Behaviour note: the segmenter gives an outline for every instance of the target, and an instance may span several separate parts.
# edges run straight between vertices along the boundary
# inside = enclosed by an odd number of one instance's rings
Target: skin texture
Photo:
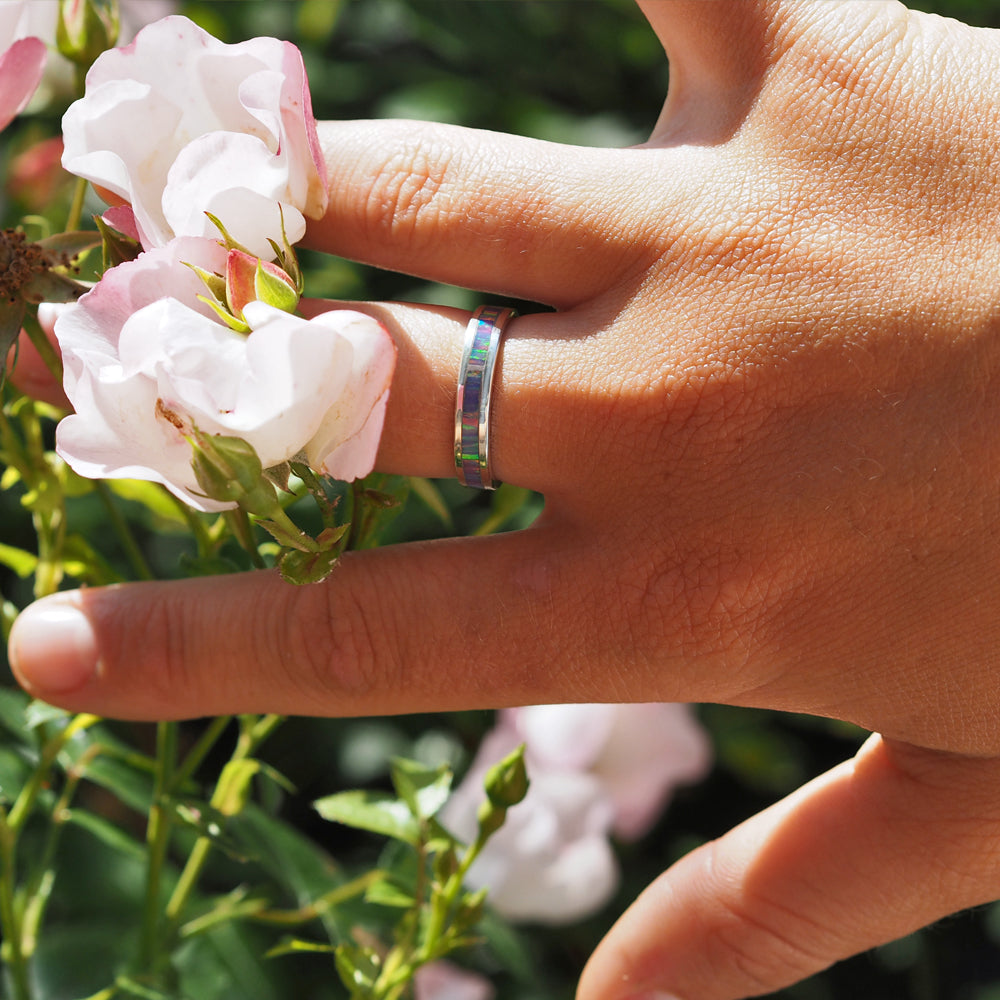
[[[577,1000],[620,1000],[659,993],[687,1000],[730,1000],[767,993],[948,913],[1000,896],[1000,654],[1000,489],[1000,164],[1000,42],[995,35],[881,3],[647,2],[642,5],[671,59],[671,93],[650,142],[629,150],[588,150],[414,122],[328,123],[320,128],[334,185],[328,214],[308,235],[316,248],[450,283],[550,303],[557,313],[519,318],[509,326],[494,405],[494,468],[501,479],[545,492],[546,512],[531,530],[501,537],[417,544],[350,556],[324,586],[290,589],[268,575],[120,587],[52,598],[23,614],[10,641],[16,672],[29,691],[67,707],[138,719],[251,710],[340,715],[573,701],[694,700],[785,709],[848,719],[876,732],[856,757],[683,860],[652,885],[613,928],[584,971]],[[373,305],[401,351],[378,465],[395,473],[450,476],[453,395],[466,314],[423,306]],[[75,607],[88,627],[71,627]]]

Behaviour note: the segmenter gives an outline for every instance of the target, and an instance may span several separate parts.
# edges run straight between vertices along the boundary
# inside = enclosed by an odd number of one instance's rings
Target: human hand
[[[509,325],[494,402],[493,457],[498,477],[545,493],[547,509],[532,530],[498,537],[418,544],[348,556],[325,585],[290,589],[268,574],[85,591],[42,601],[18,620],[10,648],[22,683],[45,700],[115,716],[147,718],[247,711],[348,715],[573,701],[691,700],[762,706],[845,718],[878,732],[857,757],[677,864],[639,899],[596,952],[581,981],[579,1000],[619,1000],[657,990],[689,1000],[723,1000],[766,992],[955,910],[1000,896],[995,794],[1000,776],[997,565],[1000,509],[993,476],[1000,456],[997,138],[1000,46],[993,35],[884,4],[645,3],[672,62],[671,94],[650,143],[630,150],[587,150],[453,128],[397,122],[327,124],[322,132],[334,185],[329,215],[310,234],[318,248],[446,282],[548,303],[558,312],[519,318]],[[395,335],[400,352],[379,467],[402,474],[450,476],[454,390],[466,315],[442,308],[371,305]]]

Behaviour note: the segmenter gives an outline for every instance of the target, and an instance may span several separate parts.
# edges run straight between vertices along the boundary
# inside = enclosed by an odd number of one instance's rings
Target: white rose
[[[137,478],[160,482],[195,508],[215,511],[230,506],[201,496],[191,465],[191,447],[183,434],[194,424],[204,433],[237,436],[251,444],[266,468],[303,453],[315,470],[345,480],[367,475],[374,463],[396,352],[386,331],[372,318],[345,309],[328,312],[307,320],[255,301],[243,310],[252,331],[247,336],[230,331],[196,296],[204,290],[199,278],[182,261],[216,272],[224,271],[226,251],[213,240],[180,239],[108,271],[96,287],[63,313],[54,327],[64,360],[64,387],[75,411],[57,426],[57,452],[80,474],[88,477]]]
[[[326,178],[301,54],[293,44],[272,38],[258,38],[232,45],[222,43],[185,18],[173,15],[142,29],[130,45],[102,53],[88,72],[85,96],[70,107],[63,120],[65,168],[130,203],[144,248],[162,247],[176,236],[218,236],[205,211],[218,216],[233,237],[258,256],[270,258],[269,238],[281,241],[281,214],[290,243],[303,236],[306,216],[321,218],[327,206]]]

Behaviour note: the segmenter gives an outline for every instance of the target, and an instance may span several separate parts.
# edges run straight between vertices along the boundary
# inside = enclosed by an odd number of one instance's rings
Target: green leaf
[[[21,753],[10,747],[0,745],[0,801],[11,803],[16,800],[32,771],[32,766]]]
[[[351,790],[328,796],[313,803],[314,807],[324,819],[352,827],[384,835],[414,845],[419,843],[419,825],[406,803],[385,792],[361,790]]]
[[[338,946],[335,952],[335,963],[337,971],[346,987],[353,992],[361,988],[370,988],[378,977],[381,966],[377,953],[372,949],[344,943]]]
[[[38,563],[38,557],[34,554],[0,542],[0,563],[17,574],[20,578],[25,579],[29,577],[34,573]]]
[[[446,530],[451,531],[455,528],[451,512],[440,491],[431,480],[419,477],[409,477],[410,489],[438,518]]]
[[[241,815],[233,818],[229,825],[229,833],[245,852],[256,860],[295,901],[298,906],[305,906],[321,895],[343,884],[345,879],[328,854],[317,844],[284,821],[270,816],[251,802]],[[339,938],[336,922],[324,915],[324,921],[330,933]]]
[[[25,714],[31,699],[26,693],[17,689],[0,687],[0,725],[13,734],[23,739],[26,733]]]
[[[382,880],[374,883],[367,891],[365,895],[366,902],[390,907],[407,909],[415,905],[415,899],[412,893],[388,880]]]
[[[97,552],[83,536],[73,533],[65,539],[62,556],[63,565],[67,574],[88,584],[98,586],[122,582],[124,578],[101,554]]]
[[[23,299],[19,297],[9,301],[0,300],[0,383],[6,372],[6,360],[9,351],[17,339],[21,329],[26,309],[26,305]]]
[[[96,725],[87,735],[87,739],[74,739],[68,743],[62,756],[71,764],[78,764],[83,753],[95,742],[107,747],[107,752],[92,758],[86,763],[84,774],[87,780],[107,790],[125,805],[143,815],[147,814],[152,801],[153,787],[152,764],[149,758],[127,748],[112,737],[106,729]]]
[[[473,533],[477,536],[489,535],[496,532],[519,513],[522,509],[532,498],[534,494],[528,489],[507,484],[503,484],[493,493],[491,512]]]
[[[213,799],[213,806],[223,816],[230,817],[240,813],[249,800],[252,779],[261,771],[261,763],[254,759],[230,760],[225,766],[217,784],[217,789]]]
[[[185,528],[187,523],[174,498],[158,483],[126,479],[115,479],[107,481],[110,489],[118,496],[126,500],[138,502],[159,518]]]
[[[286,936],[265,953],[265,958],[274,958],[291,954],[310,953],[331,954],[335,953],[335,947],[328,944],[323,944],[292,937]]]
[[[34,698],[25,709],[25,728],[31,730],[54,721],[64,721],[69,717],[69,713],[65,710],[48,704]]]
[[[339,554],[334,550],[318,551],[303,551],[291,548],[284,548],[279,558],[278,567],[282,577],[289,584],[303,585],[321,582],[328,577],[333,570],[339,558]],[[261,522],[262,526],[271,531],[270,522]]]
[[[414,761],[396,757],[392,762],[391,774],[394,787],[397,793],[406,803],[414,817],[421,821],[432,818],[446,802],[450,792],[453,776],[449,766],[443,765],[432,768]]]
[[[67,821],[89,832],[107,846],[118,852],[124,853],[140,863],[146,860],[146,851],[141,845],[120,828],[99,815],[77,808],[73,808],[64,814]]]
[[[119,976],[115,983],[117,990],[127,996],[136,997],[142,1000],[175,1000],[175,998],[158,990],[153,989],[126,976]]]
[[[38,240],[36,244],[52,254],[64,255],[70,260],[79,257],[84,253],[101,245],[102,241],[101,231],[73,231],[60,233]]]

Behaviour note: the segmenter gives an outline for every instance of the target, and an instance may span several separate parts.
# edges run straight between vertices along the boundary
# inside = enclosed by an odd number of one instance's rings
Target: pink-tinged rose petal
[[[439,960],[423,966],[418,970],[414,978],[414,992],[415,1000],[491,1000],[495,995],[495,990],[489,981],[482,976],[462,969],[451,963]]]
[[[351,481],[368,475],[373,469],[381,435],[397,351],[386,330],[363,314],[338,310],[314,316],[314,321],[333,329],[352,345],[351,368],[343,391],[334,404],[327,409],[321,424],[306,446],[306,454],[311,466],[336,479]]]
[[[162,246],[176,235],[216,236],[204,212],[216,214],[236,240],[256,255],[270,259],[269,237],[281,242],[281,216],[292,243],[304,233],[304,216],[321,217],[328,199],[324,161],[320,152],[301,54],[289,43],[262,37],[230,46],[220,42],[183,17],[169,17],[142,30],[131,45],[102,54],[88,73],[86,95],[69,109],[63,121],[66,168],[131,203],[144,247]]]
[[[387,333],[374,319],[349,311],[329,312],[308,321],[257,301],[249,303],[243,313],[252,331],[247,336],[233,332],[196,296],[204,291],[199,278],[183,261],[222,274],[227,252],[216,242],[186,237],[109,270],[95,288],[67,310],[55,326],[64,359],[66,392],[76,411],[57,428],[57,450],[76,471],[85,476],[142,478],[162,483],[195,508],[214,511],[230,506],[202,498],[190,465],[191,451],[185,436],[193,425],[205,433],[238,436],[254,448],[265,467],[279,464],[303,452],[310,455],[315,437],[322,436],[323,448],[335,450],[346,442],[332,432],[348,435],[372,422],[371,385],[381,390],[395,354]],[[357,456],[358,465],[371,469],[378,435],[370,435],[368,454]],[[374,376],[363,369],[366,362],[377,366]]]
[[[133,210],[130,205],[118,205],[110,207],[103,212],[102,219],[108,226],[125,236],[137,242],[141,241]]]
[[[472,838],[477,828],[476,810],[483,797],[482,782],[487,768],[523,742],[531,785],[524,801],[509,810],[506,824],[489,842],[469,872],[470,885],[489,887],[491,904],[508,919],[558,923],[576,920],[594,912],[609,899],[617,883],[617,869],[609,839],[612,833],[626,839],[640,836],[657,820],[677,785],[699,779],[707,772],[712,758],[707,738],[688,706],[671,704],[615,705],[539,705],[501,711],[496,728],[485,737],[471,769],[442,812],[442,820],[461,837]]]
[[[45,67],[47,52],[44,42],[34,36],[16,41],[0,55],[0,130],[4,129],[27,105],[41,79]]]
[[[248,304],[261,298],[257,285],[257,272],[259,267],[269,275],[284,283],[297,298],[297,289],[288,274],[275,264],[258,258],[235,249],[228,251],[225,276],[226,280],[226,298],[230,311],[239,318]]]

